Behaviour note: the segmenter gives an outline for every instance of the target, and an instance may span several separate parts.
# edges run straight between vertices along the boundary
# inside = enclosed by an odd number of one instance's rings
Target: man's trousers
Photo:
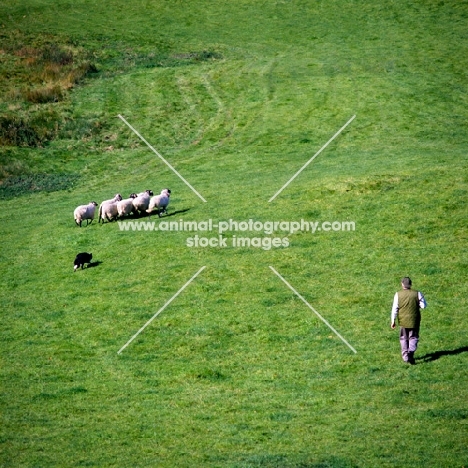
[[[402,357],[404,362],[409,362],[413,361],[413,356],[415,351],[416,351],[419,339],[419,325],[415,328],[410,328],[400,327],[400,337],[401,351]]]

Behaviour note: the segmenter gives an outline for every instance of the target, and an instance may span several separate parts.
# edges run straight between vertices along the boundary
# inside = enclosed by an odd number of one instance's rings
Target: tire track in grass
[[[214,89],[212,85],[208,79],[207,75],[202,75],[202,81],[204,86],[210,96],[217,105],[218,109],[216,116],[212,119],[205,131],[205,133],[211,130],[217,124],[218,127],[221,127],[223,120],[228,123],[231,119],[230,110],[226,111],[226,106],[220,98],[218,94]],[[231,137],[235,130],[235,124],[233,127],[227,131],[227,135],[209,148],[221,147],[228,137]],[[221,117],[224,116],[224,119]]]
[[[186,104],[191,114],[196,120],[200,128],[194,138],[192,142],[193,145],[198,145],[208,132],[217,128],[221,128],[226,114],[226,106],[220,98],[218,94],[213,88],[212,84],[208,80],[206,73],[198,77],[187,77],[183,75],[176,77],[176,82],[182,98]],[[216,105],[217,109],[215,115],[209,119],[206,125],[203,118],[203,114],[198,110],[198,106],[195,99],[193,97],[196,93],[195,84],[190,81],[199,79],[198,83],[202,85],[206,90],[208,95]]]

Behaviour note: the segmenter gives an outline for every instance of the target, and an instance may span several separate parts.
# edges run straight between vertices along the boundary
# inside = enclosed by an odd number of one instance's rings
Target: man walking
[[[426,302],[422,292],[411,290],[412,280],[408,277],[404,277],[401,282],[402,290],[397,292],[394,297],[393,305],[391,315],[391,328],[395,329],[395,321],[397,316],[400,328],[400,340],[402,357],[404,361],[410,364],[415,364],[414,356],[419,340],[419,332],[421,317],[420,309],[426,308]]]

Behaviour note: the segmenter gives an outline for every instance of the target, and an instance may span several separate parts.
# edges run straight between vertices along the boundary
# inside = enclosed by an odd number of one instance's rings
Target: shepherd
[[[404,277],[401,281],[402,290],[395,293],[391,315],[391,328],[395,330],[395,322],[398,316],[398,321],[400,328],[400,337],[401,353],[403,361],[411,365],[415,364],[414,355],[418,345],[419,339],[419,333],[421,318],[420,309],[424,309],[427,305],[424,297],[422,293],[411,289],[412,283],[410,277]]]

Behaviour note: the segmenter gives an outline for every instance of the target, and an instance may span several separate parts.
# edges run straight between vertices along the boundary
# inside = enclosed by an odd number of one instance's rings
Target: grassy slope
[[[72,93],[74,116],[98,116],[107,123],[107,137],[116,141],[114,150],[91,149],[92,143],[57,141],[46,148],[17,152],[49,170],[82,172],[83,180],[73,191],[32,195],[4,202],[0,216],[2,289],[2,461],[4,465],[232,466],[459,466],[466,464],[466,353],[458,353],[406,369],[399,361],[397,336],[388,329],[390,301],[402,275],[409,274],[428,298],[419,355],[466,347],[466,204],[467,198],[466,25],[467,5],[460,2],[390,2],[216,2],[131,2],[96,3],[27,1],[27,6],[2,6],[3,25],[33,34],[46,31],[70,36],[88,47],[127,47],[147,54],[165,47],[174,54],[216,49],[224,59],[195,65],[164,68],[136,68],[123,74],[107,74]],[[186,233],[120,233],[117,225],[76,229],[70,217],[74,206],[92,199],[101,200],[115,193],[165,186],[173,190],[172,210],[185,210],[182,219],[355,220],[356,233],[295,234],[290,248],[265,252],[253,249],[199,250],[185,248]],[[118,112],[126,116],[209,201],[205,205],[145,148],[124,144],[137,141],[116,117]],[[359,350],[355,356],[267,269],[272,264]],[[348,130],[271,204],[266,201],[353,113],[358,115]],[[208,269],[119,357],[116,350],[204,264]],[[93,251],[101,266],[71,275],[71,258],[81,250]]]

